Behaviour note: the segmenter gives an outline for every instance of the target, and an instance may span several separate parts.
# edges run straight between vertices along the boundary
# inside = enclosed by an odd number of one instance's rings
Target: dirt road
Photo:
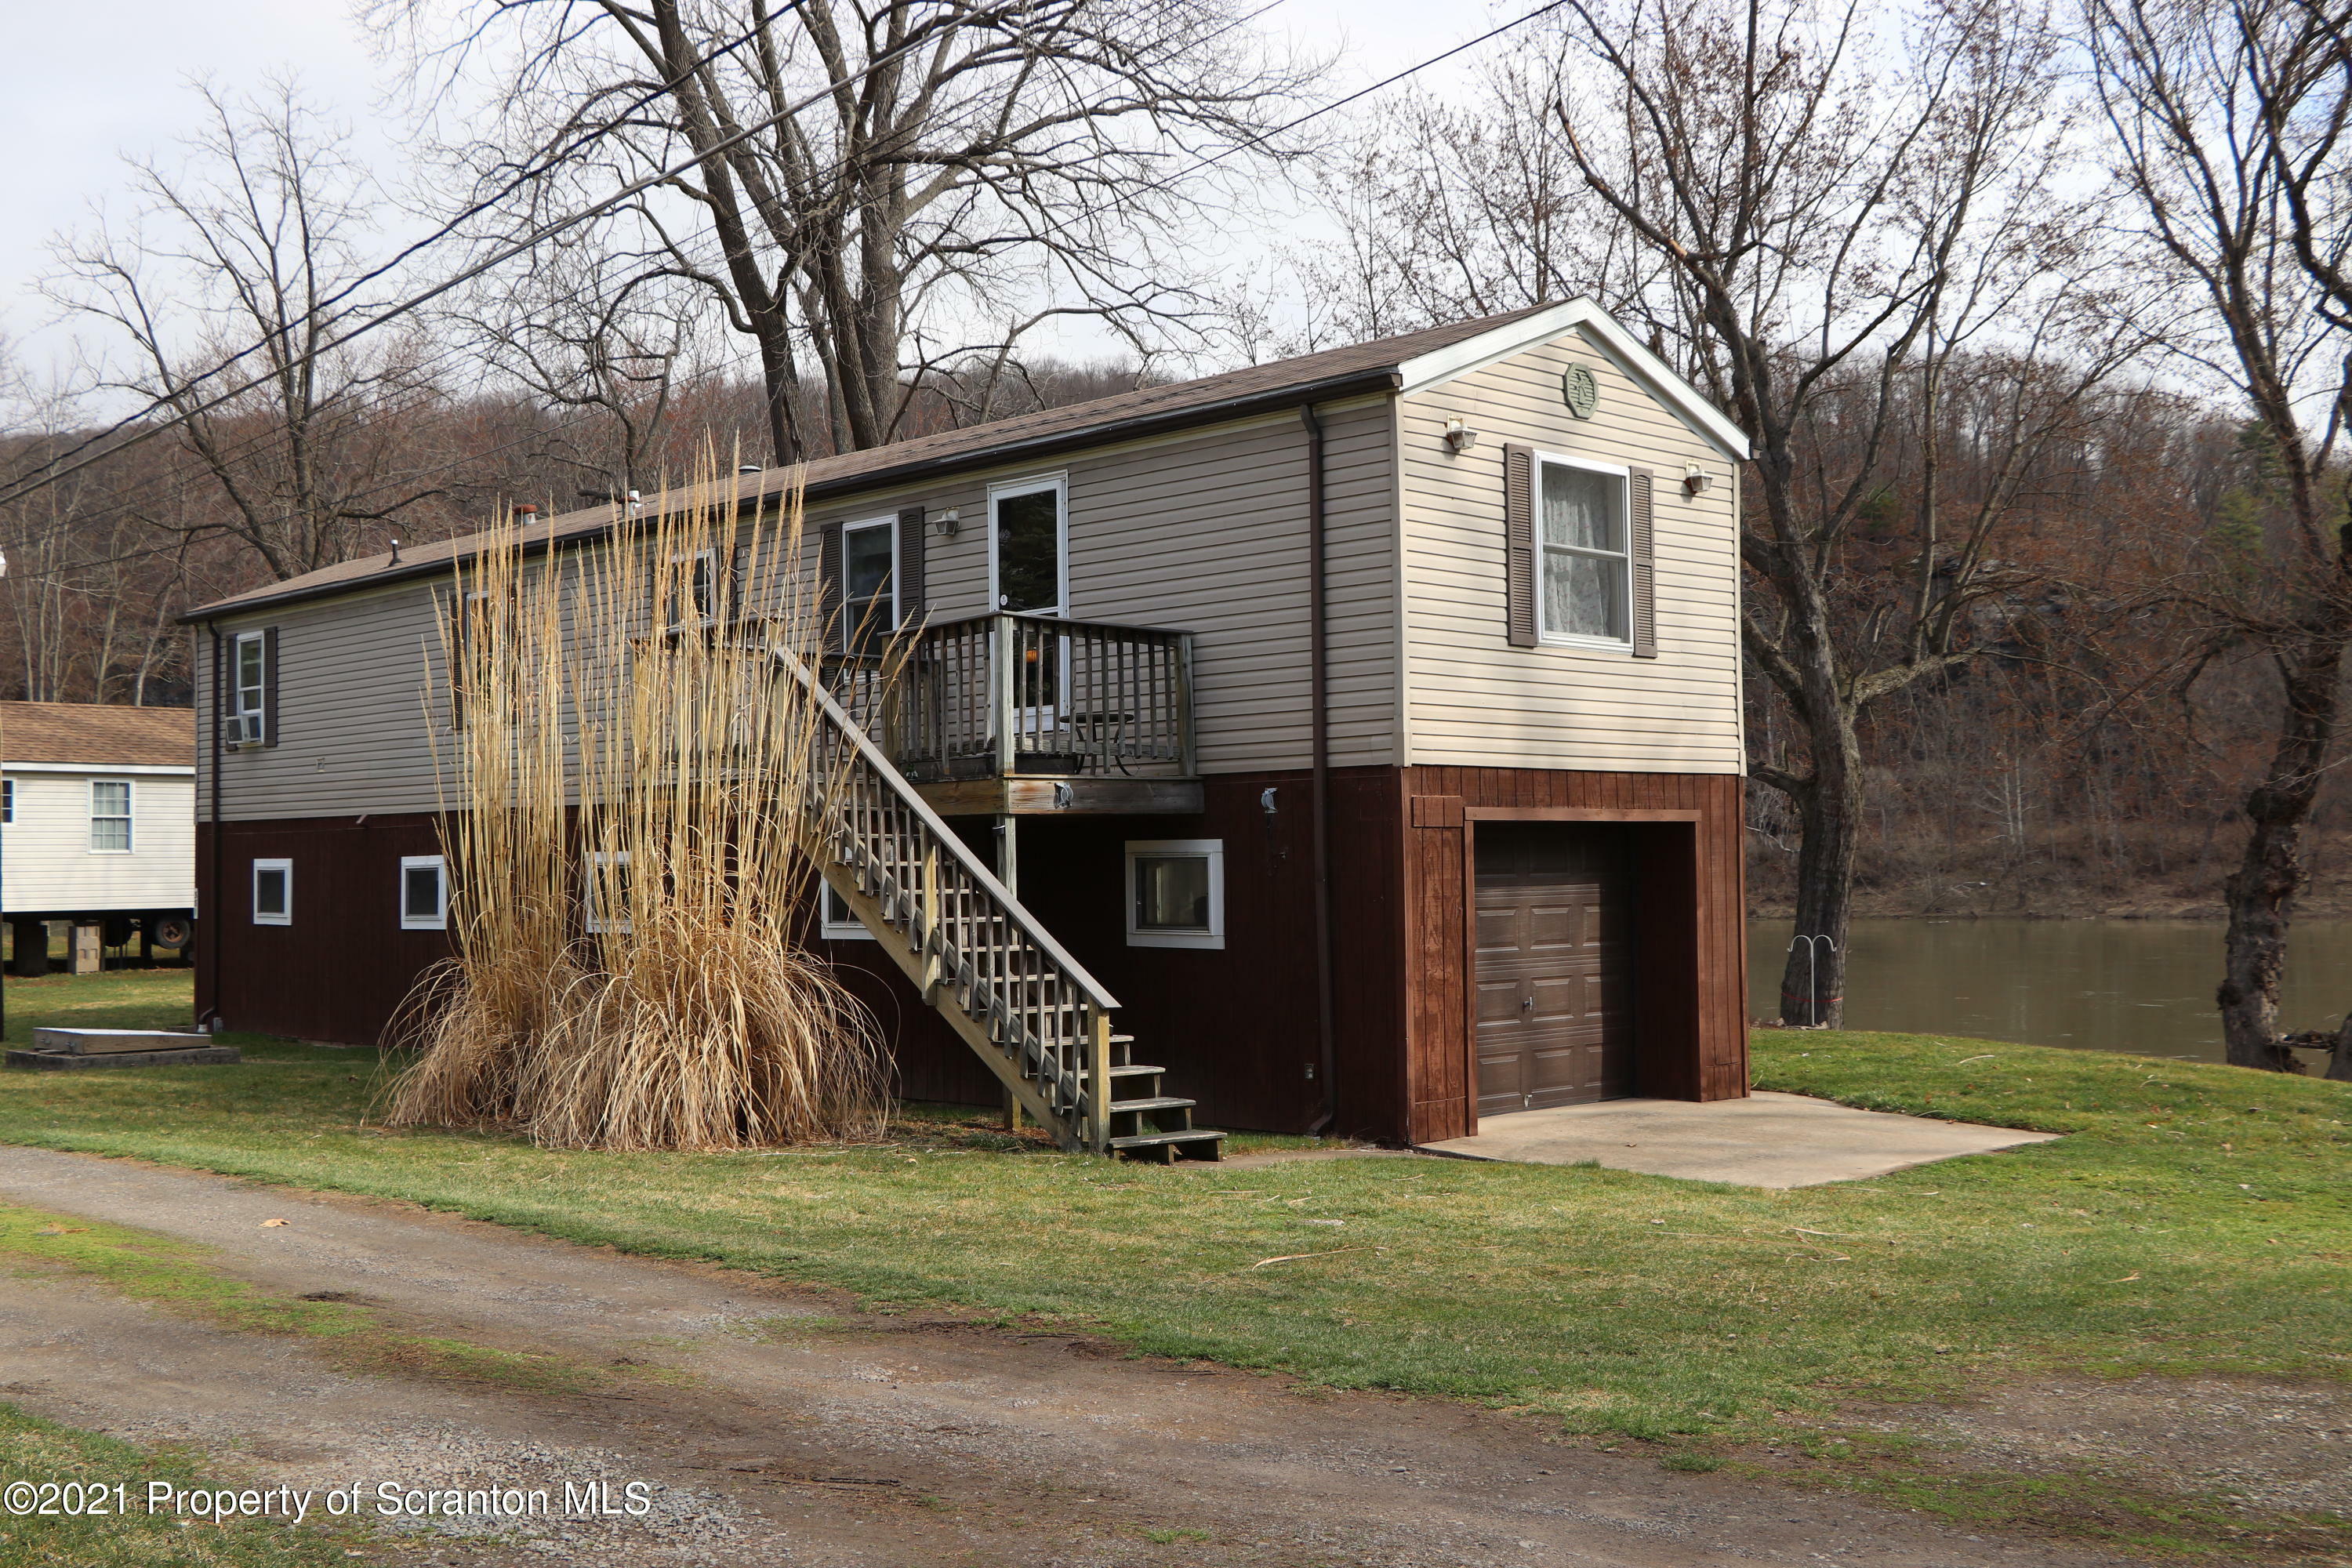
[[[320,1196],[91,1157],[0,1147],[0,1198],[211,1245],[218,1269],[273,1292],[357,1300],[409,1331],[632,1368],[617,1393],[562,1394],[343,1373],[306,1342],[205,1327],[74,1279],[0,1279],[0,1396],[34,1412],[140,1442],[195,1442],[271,1485],[548,1488],[593,1478],[648,1483],[649,1514],[607,1520],[444,1521],[423,1529],[425,1560],[472,1563],[999,1565],[1222,1564],[1683,1568],[1737,1563],[1841,1563],[1897,1568],[2119,1563],[2041,1541],[1982,1540],[1925,1520],[1731,1478],[1663,1471],[1654,1455],[1546,1441],[1536,1424],[1433,1402],[1289,1391],[1276,1380],[1221,1369],[1122,1360],[1086,1342],[938,1323],[841,1324],[841,1303],[735,1274],[584,1249],[396,1205]]]

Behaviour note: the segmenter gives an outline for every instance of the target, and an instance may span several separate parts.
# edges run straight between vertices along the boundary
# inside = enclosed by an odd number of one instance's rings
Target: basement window
[[[1224,945],[1224,896],[1222,839],[1129,841],[1126,846],[1126,893],[1128,944],[1139,947],[1223,949]]]
[[[257,858],[252,863],[252,922],[257,925],[290,926],[292,862],[285,858]]]
[[[403,857],[401,862],[400,926],[405,930],[445,930],[446,926],[446,882],[445,857],[439,855]]]
[[[820,935],[826,941],[873,940],[873,936],[838,892],[828,883],[822,883],[821,923]]]
[[[630,899],[628,851],[606,852],[592,851],[587,855],[583,888],[583,913],[585,929],[592,933],[615,932],[625,933],[632,930],[628,916]]]

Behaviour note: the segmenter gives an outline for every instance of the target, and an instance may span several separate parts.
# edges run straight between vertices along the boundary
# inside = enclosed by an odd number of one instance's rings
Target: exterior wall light
[[[1683,483],[1687,494],[1696,497],[1706,492],[1713,484],[1713,477],[1707,473],[1696,461],[1686,464]]]
[[[954,508],[937,514],[931,521],[932,528],[940,537],[950,539],[955,538],[960,530],[960,511]]]
[[[1444,438],[1454,452],[1459,454],[1467,451],[1475,446],[1479,438],[1478,434],[1468,427],[1461,418],[1455,417],[1448,420],[1444,432]]]

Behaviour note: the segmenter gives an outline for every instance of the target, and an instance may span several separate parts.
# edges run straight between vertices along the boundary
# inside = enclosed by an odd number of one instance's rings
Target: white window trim
[[[289,858],[257,858],[251,862],[251,884],[249,888],[249,906],[251,923],[258,925],[290,926],[293,897],[293,862]],[[257,892],[260,875],[267,870],[276,870],[284,873],[285,906],[281,913],[265,914],[259,909]]]
[[[833,905],[835,895],[830,886],[820,878],[818,893],[821,939],[828,941],[874,941],[876,937],[853,915],[845,921],[833,918]]]
[[[231,641],[227,671],[231,699],[229,711],[242,721],[245,733],[232,745],[251,746],[263,744],[268,738],[264,731],[268,702],[268,633],[266,629],[235,634]],[[244,650],[248,644],[258,649],[259,678],[257,684],[249,688],[243,682]],[[255,696],[251,706],[247,705],[248,690]]]
[[[717,548],[707,548],[699,551],[677,552],[670,557],[672,564],[686,566],[684,606],[691,613],[674,621],[671,630],[712,626],[719,623],[724,590]],[[694,588],[694,565],[697,562],[704,565],[709,603],[706,605],[697,603]]]
[[[1535,579],[1533,589],[1539,640],[1543,645],[1629,653],[1634,645],[1631,635],[1633,608],[1631,468],[1580,457],[1538,451],[1533,455],[1532,495],[1530,500],[1535,544]],[[1549,463],[1615,477],[1620,484],[1621,520],[1626,549],[1617,554],[1622,563],[1629,636],[1620,638],[1552,630],[1547,624],[1546,560],[1549,552],[1555,550],[1602,559],[1611,553],[1549,544],[1544,541],[1542,468]]]
[[[124,778],[93,779],[89,781],[88,795],[89,811],[89,829],[86,837],[86,853],[100,855],[131,855],[136,848],[135,818],[136,797],[133,781]],[[124,810],[121,816],[100,816],[97,810],[98,794],[100,786],[118,784],[124,791]],[[94,842],[98,822],[102,820],[119,820],[124,823],[124,846],[120,848],[100,848]]]
[[[400,927],[404,930],[446,930],[448,890],[446,856],[428,855],[401,857],[397,907]],[[430,917],[411,914],[407,906],[407,874],[413,869],[428,868],[437,871],[437,910]]]
[[[1222,950],[1225,945],[1225,902],[1223,842],[1220,839],[1127,841],[1124,855],[1125,922],[1128,946]],[[1170,857],[1200,856],[1207,859],[1209,874],[1209,926],[1206,931],[1141,931],[1137,925],[1136,869],[1138,857]]]
[[[840,583],[842,624],[839,635],[843,647],[846,648],[856,626],[851,616],[848,577],[849,539],[853,533],[875,528],[884,529],[890,551],[888,615],[881,629],[885,636],[895,634],[900,624],[900,559],[898,519],[895,513],[844,521],[841,526]]]
[[[632,929],[631,922],[625,919],[608,922],[597,912],[596,891],[598,885],[597,868],[606,865],[630,866],[629,851],[589,851],[585,853],[582,899],[583,927],[590,933],[628,933]]]
[[[1050,608],[1026,610],[1014,613],[1067,617],[1071,616],[1068,482],[1066,471],[990,484],[987,490],[986,530],[988,551],[988,606],[991,614],[1002,609],[1002,594],[999,584],[999,531],[996,508],[1000,500],[1050,490],[1056,495],[1057,602]]]

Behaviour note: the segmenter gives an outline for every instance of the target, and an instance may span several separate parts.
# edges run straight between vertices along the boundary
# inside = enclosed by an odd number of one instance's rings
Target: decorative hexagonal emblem
[[[1562,393],[1567,407],[1574,417],[1584,420],[1591,417],[1597,408],[1598,390],[1597,380],[1591,369],[1581,364],[1570,364],[1562,374]]]

